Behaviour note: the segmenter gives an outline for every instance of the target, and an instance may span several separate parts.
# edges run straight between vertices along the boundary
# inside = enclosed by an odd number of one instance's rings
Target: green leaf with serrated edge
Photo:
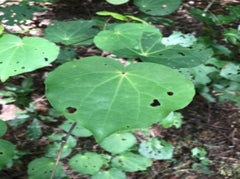
[[[3,83],[11,76],[17,75],[23,73],[32,71],[47,65],[55,60],[59,52],[59,47],[43,38],[35,37],[25,37],[21,40],[18,36],[10,35],[3,35],[0,39],[0,78]]]
[[[72,131],[72,133],[70,134],[80,137],[88,137],[92,135],[92,133],[81,125],[82,124],[78,123],[77,124]],[[75,122],[71,120],[68,120],[66,121],[58,127],[62,129],[66,132],[68,132],[73,124]]]
[[[52,171],[53,170],[55,165],[55,161],[54,160],[49,158],[44,158],[44,157],[42,158],[38,158],[32,161],[28,164],[28,169],[27,171],[28,175],[28,179],[45,179],[50,178]],[[54,176],[57,177],[61,175],[63,171],[62,168],[63,167],[59,164],[57,167],[56,171]]]
[[[159,124],[162,125],[163,128],[169,128],[173,126],[176,126],[174,127],[179,128],[182,124],[182,119],[183,115],[182,117],[181,113],[175,112],[171,112],[166,118],[162,120]]]
[[[139,147],[139,153],[144,156],[148,158],[156,159],[161,160],[171,159],[172,157],[173,152],[173,148],[172,144],[169,143],[163,140],[159,140],[156,138],[152,138],[146,142],[142,142]]]
[[[134,135],[130,133],[115,133],[102,140],[104,141],[100,143],[100,146],[107,151],[114,154],[121,153],[125,151],[131,147],[136,143],[136,139]]]
[[[163,0],[147,0],[149,1],[143,0],[134,0],[134,4],[139,8],[139,10],[147,14],[156,16],[160,16],[167,15],[177,10],[181,3],[181,0],[167,0],[169,1]]]
[[[5,134],[7,130],[7,126],[5,122],[1,119],[0,120],[0,137],[1,137]]]
[[[64,22],[59,21],[55,21],[45,29],[44,34],[45,36],[48,40],[61,43],[65,45],[76,45],[80,46],[81,45],[91,45],[93,40],[93,37],[97,34],[98,30],[99,29],[94,28],[95,24],[96,26],[95,21],[91,20],[79,20],[75,21],[62,21]]]
[[[42,134],[41,125],[39,121],[40,120],[35,119],[30,123],[32,124],[28,125],[27,132],[28,139],[29,138],[33,140],[37,140],[36,139],[40,138],[41,134]]]
[[[109,3],[115,5],[120,5],[128,2],[130,0],[105,0]]]
[[[104,160],[101,155],[93,152],[87,152],[84,154],[77,154],[70,159],[69,163],[70,167],[74,169],[74,170],[79,172],[83,174],[91,174],[91,175],[95,174],[100,170],[104,163]]]
[[[158,29],[146,24],[141,24],[130,23],[126,24],[121,24],[117,25],[111,30],[102,31],[95,37],[94,41],[97,47],[109,52],[120,57],[131,58],[139,58],[143,61],[147,62],[151,62],[163,64],[175,68],[183,68],[196,66],[201,64],[209,58],[212,54],[212,50],[207,49],[203,46],[195,45],[190,48],[186,48],[179,45],[171,46],[166,46],[162,44],[162,36]]]
[[[111,168],[110,170],[105,171],[101,171],[98,173],[92,176],[91,179],[126,179],[126,177],[125,173],[120,170],[115,168]]]
[[[185,107],[192,99],[195,93],[193,84],[186,78],[177,71],[162,65],[150,63],[135,63],[125,67],[119,62],[112,59],[101,57],[88,57],[77,61],[65,63],[49,74],[45,82],[46,86],[46,96],[54,108],[70,119],[80,123],[85,128],[92,132],[97,141],[100,142],[106,137],[115,132],[140,128],[147,127],[164,118],[172,111]]]
[[[4,31],[4,27],[0,25],[0,36]]]
[[[15,152],[14,153],[15,149],[15,144],[14,146],[11,142],[4,140],[0,139],[0,170],[4,167],[10,162],[11,162]]]
[[[118,168],[124,171],[131,172],[139,171],[148,169],[146,168],[150,166],[151,166],[152,162],[151,159],[149,159],[138,154],[135,154],[130,152],[126,152],[119,155],[114,158],[113,157],[112,163],[112,167]]]
[[[193,82],[195,86],[196,87],[204,85],[206,85],[211,82],[211,80],[209,76],[208,76],[210,73],[218,71],[215,67],[202,65],[199,65],[199,66],[191,68],[181,68],[180,70],[182,74],[183,74]]]
[[[123,21],[129,21],[127,20],[129,19],[124,16],[118,13],[106,11],[100,11],[95,14],[105,16],[111,16],[116,19]]]
[[[240,64],[231,63],[227,63],[229,64],[226,64],[220,72],[220,76],[221,76],[225,78],[233,81],[240,82]]]
[[[178,31],[174,31],[169,37],[166,37],[162,38],[162,43],[167,46],[174,45],[179,45],[183,47],[189,47],[193,45],[197,40],[196,37],[190,34],[184,34]]]

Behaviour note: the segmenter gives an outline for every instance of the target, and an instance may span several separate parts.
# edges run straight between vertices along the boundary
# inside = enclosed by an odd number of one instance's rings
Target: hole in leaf
[[[121,73],[123,76],[127,74],[124,72]]]
[[[120,140],[125,141],[128,139],[123,138]]]
[[[130,128],[129,124],[128,126],[127,124],[126,128]]]
[[[164,54],[159,54],[159,56],[163,55]]]
[[[0,155],[3,155],[3,152],[0,152]]]
[[[177,53],[183,56],[185,56],[185,54],[181,52],[179,52]]]
[[[14,72],[17,72],[17,70],[14,70]]]
[[[19,64],[21,62],[17,61],[16,64]]]
[[[161,6],[163,9],[167,9],[168,8],[167,5],[163,5]]]
[[[1,65],[3,62],[0,62]]]
[[[44,58],[44,59],[47,63],[48,59],[48,58]]]
[[[21,69],[25,69],[24,65],[23,67],[22,65]]]
[[[167,92],[168,95],[171,96],[175,93],[172,92],[171,91]]]
[[[159,101],[156,99],[155,98],[151,104],[149,104],[153,107],[156,107],[161,105]]]
[[[66,109],[68,113],[72,114],[76,112],[78,110],[76,108],[72,107],[67,107]]]
[[[109,64],[104,64],[106,66]]]

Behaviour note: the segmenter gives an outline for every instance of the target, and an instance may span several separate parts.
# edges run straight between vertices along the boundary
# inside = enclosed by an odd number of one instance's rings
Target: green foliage
[[[180,128],[182,124],[182,119],[183,115],[182,117],[181,113],[177,112],[171,112],[166,118],[162,120],[159,124],[163,126],[163,128],[169,128],[173,126],[177,127],[175,128]]]
[[[237,45],[240,41],[240,25],[238,25],[238,29],[233,29],[231,28],[226,30],[223,34],[223,35],[227,40],[235,45]]]
[[[140,145],[139,149],[139,153],[146,157],[147,158],[149,158],[161,160],[171,159],[172,157],[173,152],[173,148],[172,144],[169,143],[163,140],[159,140],[156,138],[152,138],[146,142],[142,142]]]
[[[0,52],[1,59],[0,60],[0,78],[3,83],[11,76],[23,73],[32,71],[47,65],[55,60],[59,52],[59,47],[52,43],[42,38],[36,37],[25,37],[22,39],[17,36],[13,35],[4,35],[0,37],[0,49],[2,49]]]
[[[5,134],[7,130],[7,126],[5,122],[0,119],[0,137],[1,137]]]
[[[146,170],[147,168],[147,167],[151,166],[152,162],[151,160],[142,156],[138,154],[135,154],[131,152],[127,152],[119,155],[114,158],[113,157],[112,163],[111,165],[116,168],[118,168],[124,171],[133,172],[137,171]]]
[[[156,16],[160,16],[167,15],[177,10],[181,3],[181,0],[167,0],[169,1],[161,0],[147,0],[149,1],[143,0],[134,0],[134,4],[139,7],[139,10],[147,14],[153,15]]]
[[[84,154],[77,154],[70,159],[69,163],[70,167],[77,171],[78,171],[84,174],[90,174],[92,175],[97,173],[103,165],[104,164],[104,160],[102,156],[99,154],[92,152],[87,152]]]
[[[105,178],[110,179],[125,179],[126,177],[125,173],[124,173],[120,170],[115,168],[111,168],[110,170],[105,171],[101,171],[98,173],[92,176],[91,179],[107,179]]]
[[[28,164],[28,171],[29,179],[37,179],[50,178],[51,174],[55,164],[55,161],[49,158],[44,158],[44,157],[42,158],[38,158],[32,161]],[[61,175],[63,171],[61,165],[58,165],[54,176],[57,177]]]
[[[42,134],[41,125],[39,121],[40,120],[34,119],[28,127],[27,130],[27,135],[30,139],[35,140],[39,138],[40,138],[41,134]]]
[[[120,5],[128,2],[130,0],[105,0],[109,3],[115,5]]]
[[[161,65],[149,63],[136,63],[125,67],[120,63],[112,59],[100,57],[89,57],[78,61],[66,63],[49,74],[45,82],[47,87],[46,94],[48,99],[54,107],[68,118],[77,122],[92,132],[97,141],[101,141],[106,137],[115,132],[123,130],[131,130],[133,129],[147,127],[160,120],[166,117],[170,112],[184,107],[191,101],[194,94],[194,89],[191,82],[174,70]],[[95,104],[104,104],[99,106]],[[63,95],[68,93],[68,96]],[[91,110],[94,105],[94,110]],[[143,85],[142,80],[145,81]]]
[[[0,139],[0,170],[4,167],[9,163],[11,162],[13,157],[15,153],[15,144],[14,146],[11,142],[4,140]]]
[[[51,41],[61,43],[65,45],[74,45],[78,46],[83,45],[88,45],[92,44],[92,40],[95,35],[96,35],[98,31],[99,30],[93,27],[97,25],[96,24],[93,20],[77,20],[75,21],[66,21],[62,22],[58,21],[54,21],[53,23],[46,28],[44,33],[46,38]]]
[[[115,154],[121,153],[124,152],[131,147],[136,143],[136,139],[134,135],[130,133],[115,133],[111,135],[103,140],[104,141],[100,143],[100,146],[107,151],[112,153]]]

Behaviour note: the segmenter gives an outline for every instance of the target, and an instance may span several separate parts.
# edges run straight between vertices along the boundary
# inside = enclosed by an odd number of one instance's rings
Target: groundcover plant
[[[60,178],[69,178],[62,167],[61,160],[65,158],[69,167],[78,172],[94,179],[116,178],[117,179],[126,178],[126,172],[144,171],[156,160],[168,160],[173,158],[174,146],[167,141],[154,137],[149,137],[143,141],[138,142],[134,132],[147,130],[154,124],[158,124],[165,128],[175,127],[180,128],[182,115],[176,111],[185,107],[192,101],[196,91],[211,102],[216,100],[209,89],[211,88],[220,93],[220,101],[229,100],[240,105],[239,91],[240,87],[240,66],[238,62],[221,61],[216,54],[233,55],[226,48],[214,42],[214,37],[197,38],[190,34],[184,34],[178,31],[173,32],[170,36],[164,37],[157,27],[147,21],[151,18],[155,18],[170,14],[177,10],[181,4],[181,0],[171,0],[167,1],[159,0],[150,1],[137,0],[131,1],[125,0],[119,1],[107,0],[108,3],[115,5],[130,3],[145,15],[140,17],[129,14],[123,14],[107,11],[99,11],[95,16],[88,19],[79,19],[64,21],[54,21],[44,29],[44,37],[39,37],[26,35],[24,30],[14,34],[6,29],[12,25],[21,26],[33,18],[34,12],[45,11],[44,3],[51,3],[55,1],[39,0],[23,0],[16,3],[2,2],[0,10],[0,19],[2,24],[0,28],[0,80],[7,90],[0,93],[6,102],[14,102],[20,104],[25,111],[20,118],[8,123],[12,126],[18,126],[33,118],[27,128],[27,137],[33,140],[37,140],[42,136],[41,121],[56,122],[62,115],[66,120],[58,126],[62,133],[53,133],[47,137],[50,142],[47,146],[45,154],[32,160],[28,165],[28,178],[35,179]],[[32,79],[26,78],[20,86],[8,83],[12,78],[16,78],[20,75],[45,67],[50,66],[51,63],[58,67],[52,69],[44,80],[45,86],[45,96],[53,109],[49,110],[49,116],[36,115],[35,102],[26,100],[28,94],[32,92]],[[23,156],[16,148],[13,142],[0,139],[0,170],[11,166]],[[240,17],[238,7],[228,6],[231,16],[217,17],[207,13],[207,10],[193,9],[189,12],[210,26],[218,20],[219,24],[229,23]],[[78,152],[72,152],[81,138],[93,136],[97,143],[101,148],[100,152],[96,151],[78,150]],[[88,47],[92,45],[102,51],[102,55],[76,59],[75,47],[84,46]],[[202,162],[194,164],[202,169],[203,173],[212,174],[208,167],[211,162],[207,158],[204,148],[197,148],[193,151],[193,157],[198,158]],[[239,47],[240,33],[239,29],[227,29],[222,35],[235,46]],[[7,129],[6,122],[0,120],[0,137],[6,133]],[[104,56],[111,53],[112,58]]]

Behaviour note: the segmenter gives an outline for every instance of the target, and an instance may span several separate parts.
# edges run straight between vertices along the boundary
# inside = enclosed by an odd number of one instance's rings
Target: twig
[[[204,12],[207,12],[216,0],[212,0],[207,6],[204,10]]]
[[[54,168],[51,175],[50,179],[53,179],[58,165],[60,160],[61,156],[64,146],[66,143],[66,142],[68,139],[71,133],[75,126],[76,126],[77,122],[74,122],[71,127],[66,136],[66,137],[63,138],[60,149],[58,153],[58,154]]]

